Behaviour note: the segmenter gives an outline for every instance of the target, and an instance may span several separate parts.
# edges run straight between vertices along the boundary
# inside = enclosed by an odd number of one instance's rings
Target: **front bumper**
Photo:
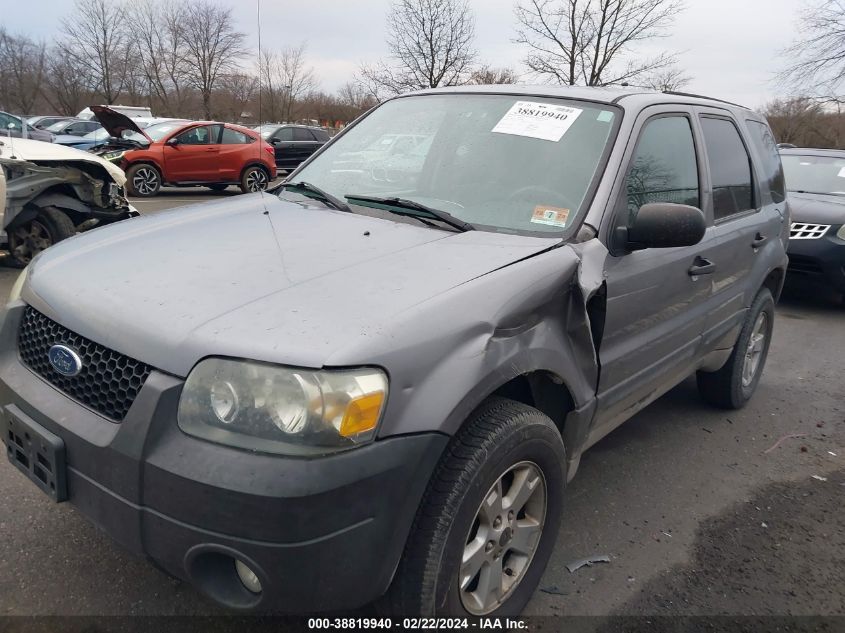
[[[63,440],[66,452],[68,501],[130,551],[147,556],[174,576],[187,580],[219,603],[235,608],[299,613],[360,607],[382,595],[389,585],[424,490],[448,438],[435,433],[385,439],[359,449],[322,458],[299,459],[257,454],[212,444],[181,433],[174,418],[183,381],[153,370],[122,423],[116,424],[76,403],[21,364],[16,351],[16,335],[22,308],[6,312],[0,332],[0,400],[4,411],[40,425]],[[250,593],[236,577],[233,558],[240,559],[256,572],[263,586],[260,595]]]
[[[790,240],[787,251],[789,258],[788,274],[794,277],[800,277],[809,281],[826,283],[838,291],[845,292],[845,241],[836,237],[836,231],[839,227],[834,225],[825,236],[817,239]]]

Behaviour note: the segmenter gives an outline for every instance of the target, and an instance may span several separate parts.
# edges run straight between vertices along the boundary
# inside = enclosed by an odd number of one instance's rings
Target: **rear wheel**
[[[153,197],[158,193],[162,185],[162,177],[159,171],[154,165],[147,164],[132,165],[126,172],[127,182],[127,188],[130,194],[139,197]]]
[[[727,409],[737,409],[743,407],[753,395],[761,376],[768,353],[774,321],[774,301],[770,292],[766,287],[759,291],[747,314],[738,339],[728,360],[722,368],[715,372],[697,372],[697,380],[699,391],[705,401],[716,406]]]
[[[243,174],[241,180],[241,190],[245,193],[254,193],[266,190],[269,183],[269,176],[267,171],[263,168],[259,166],[251,166],[246,169]]]
[[[58,208],[52,207],[44,207],[38,213],[34,219],[19,225],[9,230],[8,237],[12,263],[16,266],[25,267],[34,257],[54,244],[75,234],[75,226],[68,216]]]
[[[394,580],[382,606],[393,615],[505,616],[519,614],[534,592],[554,546],[562,512],[565,454],[561,436],[551,420],[538,410],[518,402],[496,397],[484,403],[453,439],[437,467],[419,509]]]

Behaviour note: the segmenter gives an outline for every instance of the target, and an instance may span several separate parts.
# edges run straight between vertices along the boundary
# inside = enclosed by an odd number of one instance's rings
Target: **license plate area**
[[[67,500],[65,448],[63,440],[35,422],[6,408],[0,418],[0,430],[7,449],[7,456],[10,462],[28,477],[31,481],[56,502]]]

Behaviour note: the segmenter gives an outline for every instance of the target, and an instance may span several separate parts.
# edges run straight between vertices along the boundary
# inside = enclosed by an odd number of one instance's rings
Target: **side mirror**
[[[270,143],[273,145],[277,145],[281,143],[282,141],[279,139],[275,137],[274,136],[271,140],[270,138]]]
[[[177,137],[171,137],[171,138],[167,140],[165,144],[169,146],[176,146],[180,143]]]
[[[625,234],[623,243],[628,250],[641,250],[647,248],[663,248],[691,246],[699,243],[705,234],[706,228],[705,216],[699,208],[687,205],[668,203],[652,203],[641,206],[631,227],[620,227],[617,231]]]

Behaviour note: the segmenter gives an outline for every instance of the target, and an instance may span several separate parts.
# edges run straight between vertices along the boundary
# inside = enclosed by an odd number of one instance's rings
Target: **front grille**
[[[151,371],[148,365],[102,346],[71,331],[50,319],[33,308],[27,306],[19,329],[18,338],[19,353],[23,363],[40,376],[75,400],[114,421],[122,421]],[[59,343],[75,350],[82,362],[82,370],[75,376],[66,376],[57,372],[49,361],[48,354],[51,347]]]
[[[790,234],[790,239],[794,240],[807,239],[818,239],[824,236],[830,228],[831,225],[814,224],[793,222],[791,225]]]

